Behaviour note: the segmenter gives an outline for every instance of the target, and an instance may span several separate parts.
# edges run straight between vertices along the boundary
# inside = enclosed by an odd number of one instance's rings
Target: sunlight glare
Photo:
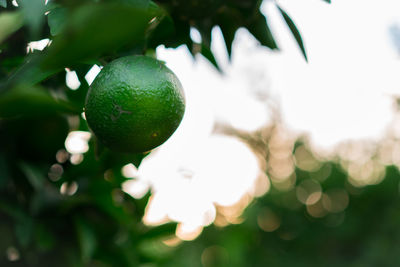
[[[77,90],[80,86],[81,84],[77,75],[76,71],[71,71],[70,69],[66,68],[66,85],[72,90]]]
[[[203,227],[202,226],[187,224],[183,223],[179,223],[176,230],[176,236],[181,239],[187,241],[193,240],[198,237],[201,233],[203,229]]]
[[[122,186],[122,190],[126,193],[137,199],[141,199],[142,198],[146,195],[149,190],[149,184],[143,181],[144,180],[135,179],[131,179],[124,182],[123,182]]]
[[[88,142],[91,137],[91,133],[90,132],[80,131],[73,131],[68,134],[68,135],[65,141],[65,146],[67,151],[72,154],[80,154],[85,153],[89,150]]]
[[[94,64],[90,70],[89,70],[85,76],[85,80],[86,80],[89,86],[91,85],[94,80],[101,70],[102,68],[102,66],[97,66],[99,65]]]

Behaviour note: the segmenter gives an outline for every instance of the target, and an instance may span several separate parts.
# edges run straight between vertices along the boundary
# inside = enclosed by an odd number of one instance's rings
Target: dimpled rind
[[[160,61],[146,56],[128,56],[114,60],[103,68],[93,82],[88,91],[85,106],[85,114],[89,127],[102,143],[114,150],[122,152],[138,153],[148,151],[164,143],[175,131],[183,118],[185,107],[185,100],[182,86],[175,74]]]

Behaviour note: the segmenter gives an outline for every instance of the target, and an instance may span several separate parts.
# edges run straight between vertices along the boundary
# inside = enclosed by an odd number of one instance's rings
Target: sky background
[[[291,130],[310,136],[312,142],[319,146],[330,147],[348,139],[380,139],[393,119],[393,96],[400,95],[400,86],[398,72],[400,68],[399,55],[389,29],[395,25],[400,25],[400,2],[396,0],[373,1],[369,0],[336,0],[330,5],[320,0],[287,0],[278,2],[292,18],[301,32],[310,62],[306,63],[299,49],[281,16],[272,1],[265,1],[262,6],[262,10],[267,17],[280,49],[276,52],[260,46],[254,38],[244,29],[238,31],[234,43],[232,63],[228,61],[221,34],[218,28],[213,29],[213,42],[212,47],[225,74],[220,76],[207,61],[200,57],[194,62],[184,47],[174,50],[160,47],[157,51],[158,57],[166,61],[168,66],[175,71],[182,81],[188,95],[195,94],[196,104],[210,110],[217,120],[222,120],[243,130],[253,131],[270,121],[270,110],[265,105],[269,100],[280,111],[284,122]],[[199,38],[194,30],[193,39]]]

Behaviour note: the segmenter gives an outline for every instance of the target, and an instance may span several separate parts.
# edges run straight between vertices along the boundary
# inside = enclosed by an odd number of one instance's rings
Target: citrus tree
[[[102,103],[101,92],[116,83],[114,79],[129,80],[133,74],[121,75],[119,71],[110,81],[107,73],[113,64],[130,64],[138,57],[146,56],[144,64],[148,64],[145,83],[160,82],[151,74],[166,66],[152,58],[158,45],[175,48],[184,45],[193,56],[202,55],[219,70],[218,64],[211,50],[211,31],[216,25],[221,29],[228,54],[232,54],[232,43],[238,28],[245,28],[264,46],[274,50],[278,49],[266,17],[260,11],[261,0],[161,0],[157,1],[143,0],[0,0],[0,266],[145,266],[161,265],[170,266],[245,266],[285,265],[292,266],[338,266],[351,262],[356,266],[381,266],[385,262],[392,266],[399,260],[396,243],[399,239],[398,223],[400,218],[395,211],[399,206],[393,199],[398,197],[398,173],[396,168],[388,167],[385,181],[378,187],[350,191],[356,193],[349,197],[345,173],[337,162],[319,162],[320,185],[332,195],[323,205],[333,213],[320,218],[315,205],[302,206],[292,201],[294,191],[285,192],[275,191],[253,204],[245,213],[250,219],[239,225],[233,225],[223,229],[211,227],[197,240],[176,249],[161,247],[159,240],[174,234],[176,225],[171,223],[152,228],[144,225],[142,219],[149,194],[142,199],[135,199],[121,191],[121,184],[128,179],[122,175],[121,168],[131,162],[137,166],[153,147],[161,144],[177,126],[183,113],[183,101],[179,93],[177,104],[166,107],[161,114],[178,110],[178,118],[165,128],[168,134],[150,146],[137,148],[134,144],[127,144],[124,139],[127,135],[142,144],[145,136],[158,137],[161,132],[153,131],[152,124],[158,124],[163,131],[165,119],[151,123],[148,131],[131,133],[125,128],[111,129],[112,123],[103,127],[101,117],[104,108],[111,118],[131,112],[114,103]],[[72,134],[78,131],[89,133],[89,125],[97,137],[89,140],[88,146],[78,152],[65,147]],[[307,55],[299,32],[287,13],[277,5],[278,9],[307,61]],[[104,66],[104,70],[90,88],[85,77],[94,65]],[[302,182],[316,175],[314,171],[296,167],[295,172]],[[80,83],[72,90],[66,85],[65,78],[74,70]],[[152,120],[144,115],[127,122],[146,125]],[[332,228],[344,222],[343,208],[352,203],[348,210],[350,219],[340,228]],[[200,32],[201,42],[193,41],[189,34],[193,27]],[[156,98],[164,105],[169,97],[162,92]],[[260,214],[267,214],[275,224],[265,224]],[[327,201],[339,195],[342,202],[336,206]],[[171,96],[181,91],[177,82],[172,82],[177,87],[171,89]],[[379,229],[381,234],[365,234],[372,229]],[[363,218],[370,218],[371,227],[362,223]],[[170,71],[164,68],[163,73],[171,79]],[[274,232],[274,225],[280,225],[280,231]],[[44,44],[41,50],[33,49],[39,44]],[[297,143],[293,147],[293,152],[302,145]],[[159,110],[151,105],[153,114]]]

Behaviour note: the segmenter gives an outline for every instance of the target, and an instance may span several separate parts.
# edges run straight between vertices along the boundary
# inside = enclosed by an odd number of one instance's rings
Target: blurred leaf
[[[53,233],[51,232],[50,231],[46,225],[42,224],[37,224],[35,228],[35,239],[38,246],[41,251],[47,251],[54,247],[55,242],[55,238]]]
[[[222,72],[211,50],[211,49],[204,44],[201,44],[201,48],[200,52],[209,62],[213,64],[216,69],[220,72]]]
[[[120,0],[120,2],[129,4],[138,8],[143,9],[147,9],[149,5],[150,0]]]
[[[51,10],[49,14],[47,15],[48,19],[48,23],[50,28],[50,32],[53,36],[57,35],[62,32],[62,31],[65,26],[67,15],[68,8],[58,7],[56,8]]]
[[[154,28],[151,24],[150,30],[147,37],[148,48],[156,49],[157,46],[161,44],[165,45],[166,47],[170,47],[175,48],[183,44],[187,45],[188,48],[191,52],[192,46],[192,41],[190,37],[190,24],[185,21],[175,21],[173,17],[165,10],[163,8],[157,7],[159,9],[156,9],[159,14],[158,18],[158,22]],[[152,10],[156,8],[151,5],[150,6],[149,10]],[[154,14],[155,10],[150,13]]]
[[[155,48],[161,43],[166,42],[164,41],[170,37],[170,36],[175,34],[175,30],[174,23],[171,17],[166,12],[157,19],[158,21],[157,25],[148,32],[148,42],[150,47]]]
[[[130,162],[138,168],[139,168],[140,165],[143,159],[151,153],[152,152],[145,152],[147,153],[143,153],[131,154],[130,157]]]
[[[28,216],[21,208],[17,203],[9,203],[8,200],[3,200],[3,198],[0,202],[0,210],[1,212],[6,214],[13,218],[16,221],[24,221]]]
[[[32,187],[36,189],[34,190],[41,191],[42,188],[45,181],[45,177],[41,171],[41,170],[36,167],[38,166],[31,165],[23,162],[19,164],[20,166],[20,168],[25,175],[32,186]]]
[[[173,236],[175,232],[177,224],[175,223],[167,223],[162,225],[150,228],[150,229],[139,236],[140,241],[141,240],[150,239],[155,239],[164,237]]]
[[[266,18],[262,14],[258,14],[255,19],[252,20],[247,27],[250,32],[261,44],[270,48],[271,49],[276,49],[278,48],[276,43],[273,37],[270,29],[267,22]]]
[[[108,215],[121,225],[129,225],[133,222],[131,216],[124,211],[123,207],[117,206],[114,200],[112,193],[113,189],[112,185],[104,180],[100,181],[97,180],[92,182],[90,188],[88,188],[89,192],[95,201],[97,207]]]
[[[1,24],[0,31],[0,44],[11,34],[19,29],[23,24],[23,17],[21,12],[17,12],[15,11],[13,12],[4,12],[0,14],[0,26]]]
[[[212,32],[212,25],[207,24],[205,25],[200,25],[196,28],[199,30],[201,37],[202,44],[203,44],[207,47],[211,47]]]
[[[331,3],[331,0],[322,0],[328,3]]]
[[[0,6],[6,8],[7,8],[7,0],[0,0]]]
[[[43,64],[47,68],[62,67],[69,66],[75,63],[90,59],[96,58],[106,53],[114,52],[123,46],[137,44],[144,41],[145,31],[147,29],[150,18],[148,11],[144,9],[139,9],[126,4],[106,3],[100,4],[86,4],[72,11],[68,17],[63,31],[55,37]]]
[[[75,226],[79,243],[81,254],[82,259],[84,263],[87,263],[92,257],[95,250],[97,246],[96,234],[95,233],[85,220],[81,219],[76,219],[75,222]]]
[[[94,135],[93,140],[94,151],[96,159],[101,160],[104,168],[120,168],[127,164],[131,163],[138,168],[144,158],[152,152],[136,153],[121,153],[113,151],[109,149]],[[87,123],[84,124],[87,125]]]
[[[69,113],[80,114],[82,110],[78,107],[75,106],[64,100],[56,99],[46,90],[38,86],[31,87],[29,86],[19,86],[0,94],[0,118],[6,118],[22,116],[30,116],[40,114],[50,114],[56,112],[65,112]]]
[[[226,7],[223,11],[219,13],[217,17],[219,26],[223,35],[228,54],[229,58],[231,60],[232,45],[237,29],[239,28],[240,22],[242,19],[240,13],[235,9]]]
[[[45,52],[39,51],[35,52],[27,57],[24,64],[17,69],[8,79],[2,86],[0,83],[0,93],[10,90],[14,87],[23,85],[24,86],[32,86],[46,79],[52,75],[64,69],[59,67],[57,68],[48,68],[44,69],[41,65]]]
[[[18,221],[15,227],[15,231],[17,239],[21,245],[21,246],[26,247],[30,243],[32,236],[33,226],[33,222],[31,218],[29,217],[27,217],[23,220]]]
[[[33,38],[38,38],[43,23],[45,18],[45,2],[42,0],[20,0],[19,3],[21,6],[23,14],[24,14],[25,22],[27,24],[30,29]]]
[[[21,117],[1,120],[2,132],[0,139],[2,149],[10,154],[15,155],[18,159],[18,163],[22,161],[27,162],[30,164],[41,162],[45,163],[45,166],[52,164],[54,160],[54,156],[58,150],[64,147],[64,142],[69,130],[68,122],[65,116],[57,115],[54,111],[49,114],[39,114],[39,116],[32,116],[34,112],[27,113],[25,117]],[[15,161],[15,159],[9,159],[8,163]],[[32,165],[34,166],[42,168],[40,165]],[[47,168],[42,173],[47,173]]]
[[[278,6],[277,6],[284,19],[292,33],[301,50],[302,53],[306,61],[308,61],[307,56],[302,39],[299,31],[294,23],[285,11]]]
[[[223,35],[224,40],[228,55],[229,59],[231,59],[232,51],[232,45],[237,28],[231,27],[227,28],[220,25],[221,30]]]

